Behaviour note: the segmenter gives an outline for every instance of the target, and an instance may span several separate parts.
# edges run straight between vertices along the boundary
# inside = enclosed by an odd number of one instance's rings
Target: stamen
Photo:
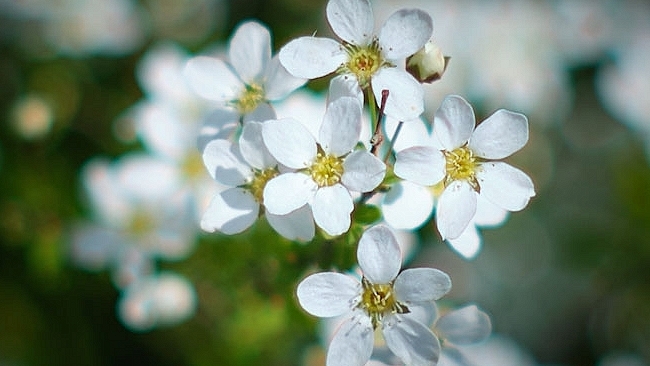
[[[385,315],[398,313],[399,314],[408,313],[409,309],[405,305],[398,302],[395,297],[392,283],[386,284],[372,284],[364,277],[362,280],[362,285],[363,289],[361,301],[358,306],[365,310],[370,317],[372,322],[373,328],[376,328]]]
[[[331,186],[340,182],[343,171],[343,161],[338,157],[320,152],[319,151],[314,162],[308,169],[309,174],[319,187]]]
[[[263,194],[264,188],[267,182],[279,174],[277,168],[269,168],[262,170],[256,170],[253,178],[251,182],[246,186],[253,195],[257,202],[261,204],[263,203]]]
[[[253,83],[254,84],[247,85],[244,91],[238,100],[233,101],[235,106],[241,114],[246,114],[251,112],[255,110],[259,104],[265,100],[265,97],[263,87],[257,84]]]
[[[479,166],[479,164],[471,149],[465,146],[449,151],[445,151],[444,153],[446,161],[446,169],[445,186],[456,180],[464,180],[470,183],[470,184],[476,191],[480,190],[476,176],[476,172]]]

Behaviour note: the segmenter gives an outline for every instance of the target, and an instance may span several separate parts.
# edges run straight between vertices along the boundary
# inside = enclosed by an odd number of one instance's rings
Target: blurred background
[[[0,365],[324,365],[322,326],[298,307],[293,289],[308,271],[333,268],[348,269],[355,263],[353,246],[336,242],[307,246],[278,239],[263,221],[245,233],[229,237],[201,232],[197,222],[217,184],[204,173],[196,148],[196,135],[214,107],[189,92],[180,75],[183,63],[198,52],[224,56],[230,34],[242,20],[257,19],[270,27],[275,51],[297,35],[331,36],[324,14],[325,0],[0,0]],[[426,87],[426,116],[429,120],[446,94],[460,94],[471,102],[480,121],[501,107],[527,114],[531,131],[529,144],[508,161],[533,176],[537,195],[524,211],[511,214],[503,226],[482,229],[483,249],[474,260],[464,260],[441,241],[430,223],[415,231],[410,266],[433,266],[449,273],[454,286],[440,306],[476,303],[491,316],[496,341],[489,341],[485,365],[650,365],[650,72],[650,2],[638,0],[373,1],[377,29],[395,9],[414,6],[430,12],[434,22],[433,39],[452,60],[442,80]],[[318,79],[278,109],[299,115],[321,99],[327,82]]]

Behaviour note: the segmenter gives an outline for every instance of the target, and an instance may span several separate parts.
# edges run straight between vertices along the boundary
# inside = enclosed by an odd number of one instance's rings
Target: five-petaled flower
[[[187,62],[184,72],[189,84],[197,94],[204,98],[222,103],[235,109],[244,120],[254,120],[261,121],[266,119],[275,118],[275,113],[268,102],[282,99],[304,84],[305,80],[291,76],[282,66],[279,62],[278,57],[271,57],[271,41],[269,29],[257,22],[250,21],[242,24],[236,29],[230,41],[228,53],[229,63],[215,57],[203,56],[196,56]]]
[[[313,274],[304,279],[297,287],[297,295],[300,305],[310,314],[320,317],[333,317],[345,315],[347,319],[342,324],[334,336],[329,346],[326,364],[332,366],[344,365],[349,366],[365,365],[372,353],[374,340],[374,330],[380,328],[389,349],[407,365],[435,365],[439,357],[440,347],[439,341],[429,328],[410,312],[416,309],[424,307],[443,296],[451,289],[451,282],[447,274],[439,270],[431,268],[418,268],[406,269],[400,273],[401,257],[399,246],[393,232],[387,226],[377,225],[365,231],[358,244],[357,256],[359,265],[363,273],[361,281],[354,277],[335,272],[324,272]]]
[[[475,214],[478,193],[503,209],[510,211],[518,211],[524,208],[535,194],[533,182],[524,172],[504,162],[496,160],[505,158],[522,148],[528,140],[528,123],[525,115],[502,109],[497,111],[477,126],[473,109],[461,96],[450,95],[444,100],[434,116],[433,133],[441,146],[416,146],[402,150],[396,155],[395,175],[419,184],[430,186],[441,183],[445,186],[436,207],[436,221],[438,229],[443,239],[454,239],[461,235]]]
[[[341,39],[342,43],[329,38],[307,36],[298,38],[290,42],[280,50],[279,55],[282,65],[292,74],[297,77],[311,79],[321,77],[334,72],[342,75],[338,77],[354,77],[358,85],[357,92],[362,93],[361,89],[371,87],[376,99],[381,100],[382,90],[387,89],[391,91],[384,110],[387,115],[403,121],[417,119],[423,110],[423,92],[420,83],[401,67],[395,67],[423,47],[430,37],[433,29],[431,17],[425,12],[417,9],[403,9],[396,12],[387,19],[377,35],[373,35],[374,19],[369,0],[329,0],[326,9],[327,19],[334,33]]]
[[[351,192],[369,192],[376,188],[383,180],[386,168],[384,163],[366,150],[354,150],[359,140],[361,129],[361,107],[358,100],[348,97],[341,97],[330,103],[326,110],[317,140],[300,122],[292,119],[271,120],[264,122],[262,132],[263,140],[269,151],[280,164],[293,170],[279,175],[269,181],[264,188],[263,199],[267,212],[278,215],[286,215],[306,204],[310,205],[317,225],[330,235],[339,235],[346,232],[351,224],[350,215],[354,207]]]

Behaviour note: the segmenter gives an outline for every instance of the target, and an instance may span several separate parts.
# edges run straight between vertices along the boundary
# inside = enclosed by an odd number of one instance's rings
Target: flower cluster
[[[326,9],[327,19],[337,39],[307,36],[290,41],[273,55],[270,30],[258,21],[245,21],[234,30],[224,58],[210,53],[182,59],[182,73],[159,67],[142,67],[142,83],[152,97],[130,110],[137,136],[152,154],[114,167],[104,163],[87,167],[90,196],[115,230],[89,229],[81,233],[75,249],[85,262],[110,262],[125,297],[119,308],[124,320],[133,318],[148,309],[139,327],[145,329],[164,323],[180,308],[192,308],[192,301],[171,301],[166,292],[183,293],[185,283],[167,274],[154,276],[154,259],[175,259],[188,254],[195,234],[185,220],[199,211],[202,231],[234,235],[246,231],[262,218],[281,236],[291,241],[320,243],[337,240],[355,246],[361,278],[335,272],[315,273],[304,279],[297,287],[297,300],[308,313],[320,317],[346,317],[329,345],[327,365],[365,365],[373,354],[375,330],[380,330],[391,353],[408,365],[436,365],[444,348],[485,339],[491,328],[488,316],[475,307],[464,308],[438,318],[434,302],[451,290],[450,276],[433,268],[409,268],[400,272],[403,257],[393,229],[416,229],[425,224],[433,212],[439,236],[465,258],[475,258],[481,246],[477,227],[502,223],[508,212],[523,210],[535,193],[532,180],[522,171],[502,161],[528,143],[528,120],[523,114],[501,109],[477,125],[473,107],[459,95],[447,96],[433,116],[424,115],[424,85],[442,78],[450,60],[432,40],[433,24],[429,13],[418,9],[401,9],[389,16],[377,32],[369,0],[329,0]],[[325,106],[315,119],[287,109],[279,114],[275,108],[308,81],[331,75]],[[183,201],[183,213],[167,211],[163,203]],[[133,210],[131,217],[121,215],[136,200],[146,212]],[[212,179],[207,189],[200,173]],[[116,259],[128,255],[136,259],[132,261]]]

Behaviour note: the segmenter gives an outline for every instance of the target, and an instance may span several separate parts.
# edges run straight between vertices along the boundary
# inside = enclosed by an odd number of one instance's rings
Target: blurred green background
[[[301,311],[294,298],[294,287],[309,269],[334,267],[349,268],[354,262],[354,249],[342,242],[305,246],[277,239],[264,224],[234,237],[203,234],[194,253],[184,261],[159,264],[184,275],[196,286],[199,310],[185,323],[144,333],[131,333],[117,320],[115,306],[119,294],[106,272],[92,273],[74,267],[68,257],[71,223],[89,215],[87,202],[83,200],[79,170],[93,156],[114,158],[143,148],[137,140],[125,141],[116,137],[116,119],[144,95],[135,78],[136,65],[150,46],[161,40],[173,40],[192,53],[228,39],[233,28],[244,19],[258,19],[271,28],[275,50],[297,35],[328,33],[324,15],[325,1],[271,0],[196,1],[142,0],[136,3],[147,23],[139,42],[127,50],[66,52],[46,41],[49,29],[43,25],[49,13],[58,13],[59,2],[0,0],[0,295],[0,365],[290,365],[321,364],[317,320]],[[484,249],[475,261],[464,262],[439,240],[431,224],[422,228],[412,265],[431,265],[450,273],[454,287],[445,304],[477,303],[491,315],[495,332],[509,336],[542,365],[596,365],[603,356],[615,351],[632,352],[650,364],[650,166],[644,147],[645,128],[628,126],[622,117],[605,108],[595,85],[600,68],[617,60],[613,51],[607,50],[587,60],[563,65],[568,84],[566,112],[537,124],[539,111],[528,112],[532,130],[529,144],[510,161],[532,175],[538,191],[527,210],[512,214],[503,227],[484,231]],[[30,113],[51,113],[45,126],[23,126],[16,116],[18,105],[31,95],[50,107]],[[494,110],[479,91],[472,91],[466,96],[476,104],[480,120]],[[445,14],[434,14],[434,39],[445,24]],[[452,59],[449,72],[468,55],[449,52]],[[308,84],[317,91],[324,88],[322,80]],[[500,107],[521,109],[505,100]],[[473,56],[491,58],[489,54],[476,52]],[[646,69],[637,77],[649,78]],[[395,7],[401,2],[384,1]],[[409,2],[410,7],[427,3]]]

